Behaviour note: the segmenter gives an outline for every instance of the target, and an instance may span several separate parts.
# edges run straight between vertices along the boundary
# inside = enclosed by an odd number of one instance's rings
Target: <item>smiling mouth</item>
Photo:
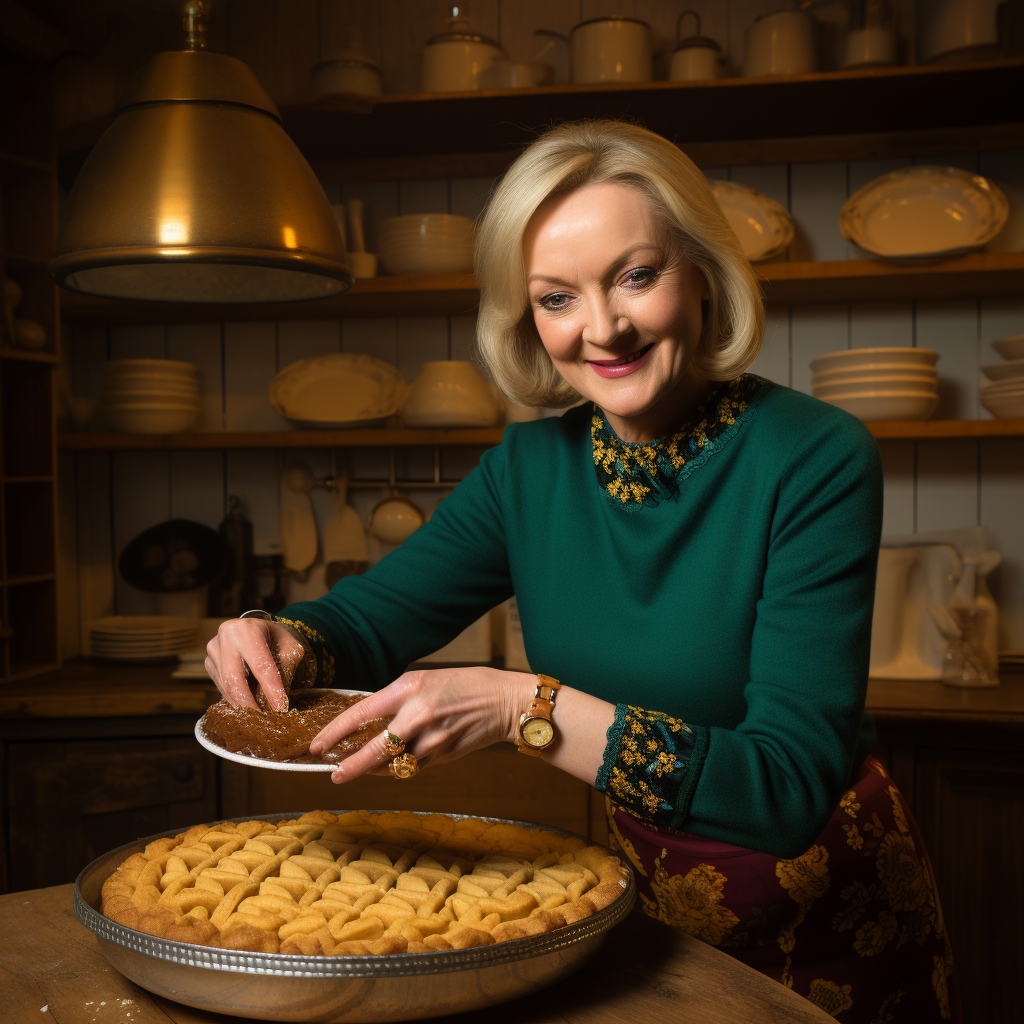
[[[595,366],[608,367],[615,367],[624,366],[637,361],[647,354],[653,347],[654,342],[631,354],[612,360],[587,360]]]

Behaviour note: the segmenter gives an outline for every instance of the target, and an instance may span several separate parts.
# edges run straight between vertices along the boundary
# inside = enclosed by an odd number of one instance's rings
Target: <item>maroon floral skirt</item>
[[[626,854],[635,868],[641,904],[646,913],[715,946],[802,995],[845,1024],[927,1024],[962,1020],[956,977],[930,862],[911,812],[895,784],[876,760],[868,757],[820,837],[806,852],[792,861],[674,831],[650,829],[608,800],[611,843]]]

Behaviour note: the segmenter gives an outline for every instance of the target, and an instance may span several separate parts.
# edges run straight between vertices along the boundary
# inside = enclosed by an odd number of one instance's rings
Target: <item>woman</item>
[[[394,715],[390,731],[347,759],[332,775],[336,783],[386,768],[400,745],[424,763],[438,764],[494,742],[510,741],[607,793],[612,836],[635,866],[646,912],[710,942],[810,998],[843,1021],[958,1020],[955,979],[928,861],[906,803],[869,752],[875,735],[864,705],[881,510],[881,475],[876,444],[861,423],[836,408],[744,373],[760,349],[764,315],[756,278],[700,171],[667,140],[625,123],[563,125],[540,138],[510,168],[484,215],[477,238],[480,352],[498,386],[516,403],[572,408],[560,418],[513,426],[422,528],[364,576],[344,578],[324,599],[287,608],[281,622],[233,620],[210,643],[208,669],[229,701],[251,706],[247,665],[275,707],[286,699],[275,660],[315,659],[318,683],[382,689],[326,726],[310,749],[323,750],[373,716]],[[404,665],[442,645],[514,591],[530,663],[545,676],[472,668],[403,673]]]

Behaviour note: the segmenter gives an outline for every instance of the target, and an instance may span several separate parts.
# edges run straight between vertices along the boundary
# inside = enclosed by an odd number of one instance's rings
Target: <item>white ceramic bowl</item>
[[[937,383],[921,381],[913,378],[898,377],[889,379],[862,379],[856,378],[828,384],[813,384],[814,397],[825,398],[832,395],[843,394],[917,393],[929,395],[937,395]]]
[[[402,418],[406,425],[413,427],[492,427],[498,420],[501,411],[492,390],[471,362],[457,360],[428,361],[422,365],[402,409]]]
[[[468,273],[472,271],[474,231],[472,218],[446,214],[416,214],[391,218],[381,223],[378,235],[379,258],[385,269],[392,274],[440,273]]]
[[[1019,335],[1009,336],[996,340],[992,342],[993,348],[1005,359],[1009,360],[1024,359],[1024,333]]]
[[[142,434],[182,433],[191,430],[195,425],[199,417],[199,408],[110,406],[103,408],[103,413],[107,421],[115,431],[126,433]]]
[[[998,419],[1024,419],[1024,389],[1016,393],[986,394],[985,389],[982,389],[980,400],[983,407]]]
[[[832,395],[828,398],[828,402],[850,413],[865,422],[890,421],[916,421],[927,420],[934,412],[938,403],[938,396],[904,392],[902,393],[876,394],[865,393]]]
[[[931,350],[919,348],[894,347],[890,348],[867,348],[842,350],[817,357],[811,361],[810,366],[813,372],[817,373],[841,369],[849,369],[868,364],[879,367],[890,364],[911,364],[924,367],[934,367],[939,359],[939,354]]]
[[[410,500],[400,495],[391,495],[382,499],[374,508],[371,513],[369,532],[378,539],[386,543],[395,545],[400,544],[425,522],[423,512]]]
[[[1001,363],[982,365],[982,372],[992,381],[1020,380],[1024,382],[1024,358],[1009,359]]]
[[[872,364],[861,364],[847,368],[814,373],[814,383],[828,384],[850,379],[893,379],[894,377],[907,378],[933,382],[937,380],[936,368],[912,364],[891,364],[879,366]]]

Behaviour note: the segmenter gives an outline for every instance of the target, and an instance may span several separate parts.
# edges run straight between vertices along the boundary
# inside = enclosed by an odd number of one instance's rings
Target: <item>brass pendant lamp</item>
[[[205,51],[203,1],[192,0],[184,6],[188,50],[156,54],[137,76],[128,101],[92,151],[73,186],[49,271],[59,284],[74,291],[114,298],[168,301],[232,303],[298,301],[325,297],[347,291],[353,284],[340,233],[326,197],[311,168],[281,126],[278,111],[249,68],[238,59]]]

